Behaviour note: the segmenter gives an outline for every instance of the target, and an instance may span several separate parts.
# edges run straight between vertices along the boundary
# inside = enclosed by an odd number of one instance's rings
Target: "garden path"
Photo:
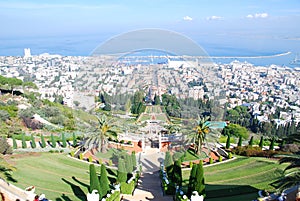
[[[143,169],[142,174],[139,180],[138,185],[133,194],[134,195],[123,195],[123,200],[126,201],[146,201],[151,200],[156,201],[172,201],[174,197],[170,196],[164,196],[161,187],[161,182],[159,176],[160,163],[163,161],[164,157],[164,153],[162,152],[158,152],[158,148],[146,148],[144,153],[141,153],[141,161]]]

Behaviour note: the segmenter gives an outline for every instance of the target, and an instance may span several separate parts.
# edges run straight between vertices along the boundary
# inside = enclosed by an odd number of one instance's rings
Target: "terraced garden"
[[[78,200],[84,200],[85,195],[88,191],[89,183],[89,171],[88,164],[83,162],[72,159],[63,154],[55,153],[35,153],[31,154],[27,154],[21,156],[15,155],[9,160],[17,169],[13,174],[13,178],[17,180],[15,185],[24,189],[29,186],[34,185],[38,194],[43,193],[51,199],[56,201],[69,200],[75,201]],[[204,168],[206,184],[207,201],[218,201],[216,200],[229,201],[252,200],[258,197],[257,193],[259,189],[265,189],[271,192],[276,190],[269,184],[279,176],[284,166],[277,163],[277,161],[263,158],[252,158],[240,157],[233,161]],[[190,170],[184,168],[183,173],[184,184],[187,184]],[[109,171],[109,178],[115,178],[115,172]],[[98,167],[97,171],[101,170]]]
[[[205,174],[207,201],[215,201],[220,200],[225,201],[252,200],[258,198],[258,191],[264,189],[270,192],[277,190],[269,185],[274,180],[279,177],[284,167],[283,165],[279,165],[276,160],[271,160],[263,158],[252,158],[240,157],[233,161],[218,165],[213,166],[209,166],[204,168]],[[183,178],[186,185],[188,183],[189,175],[189,170],[185,170],[187,171],[183,171]]]
[[[14,164],[17,169],[13,174],[13,178],[17,180],[17,184],[16,182],[15,185],[23,189],[27,187],[32,185],[36,187],[36,193],[39,194],[43,193],[50,199],[54,201],[70,200],[74,201],[79,200],[85,200],[86,194],[88,192],[89,184],[89,164],[79,161],[73,159],[68,157],[64,154],[50,153],[43,153],[39,154],[35,153],[36,154],[26,154],[26,156],[15,156],[9,161]],[[110,177],[115,177],[114,173],[110,171],[111,175],[107,175]],[[96,170],[100,172],[100,167]]]

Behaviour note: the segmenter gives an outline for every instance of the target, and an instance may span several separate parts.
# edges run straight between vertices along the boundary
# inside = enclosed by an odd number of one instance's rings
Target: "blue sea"
[[[229,56],[234,58],[219,59],[212,59],[218,63],[229,63],[234,60],[245,61],[258,65],[267,66],[274,64],[281,66],[300,67],[300,64],[297,66],[289,64],[300,52],[300,40],[295,40],[283,38],[256,38],[238,37],[240,38],[233,37],[231,38],[227,36],[225,37],[219,36],[217,37],[196,37],[192,39],[197,43],[211,56]],[[70,56],[87,56],[91,54],[93,50],[113,36],[108,34],[96,35],[57,36],[39,37],[28,37],[16,38],[12,37],[0,38],[0,56],[23,56],[24,52],[24,48],[30,48],[32,56],[44,53],[56,54]],[[247,56],[245,57],[266,56],[285,53],[286,52],[291,52],[290,54],[283,56],[268,58],[235,58],[236,57]]]

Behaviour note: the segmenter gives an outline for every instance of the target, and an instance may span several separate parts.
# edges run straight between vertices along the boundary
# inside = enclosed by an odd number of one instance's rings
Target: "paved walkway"
[[[150,200],[165,201],[171,201],[173,200],[172,196],[163,196],[163,193],[161,187],[161,182],[159,176],[160,162],[162,162],[164,158],[164,153],[159,153],[158,150],[159,149],[147,148],[145,152],[141,154],[141,159],[143,170],[143,172],[138,184],[138,185],[133,194],[134,195],[123,195],[123,197],[124,201],[146,201]]]

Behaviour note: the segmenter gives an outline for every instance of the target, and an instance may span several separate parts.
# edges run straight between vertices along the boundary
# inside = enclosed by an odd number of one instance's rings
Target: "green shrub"
[[[270,150],[274,150],[274,148],[275,138],[273,137],[270,144],[269,149]]]
[[[52,148],[56,148],[56,142],[54,138],[54,136],[55,135],[51,134],[51,144]]]
[[[13,144],[13,149],[17,149],[18,148],[16,140],[14,135],[12,136]]]
[[[136,157],[135,152],[136,151],[132,151],[131,154],[132,163],[133,169],[135,169],[137,165]]]
[[[125,167],[124,160],[120,158],[119,157],[118,164],[117,179],[117,181],[121,183],[122,182],[126,182],[127,178],[127,173]]]
[[[210,157],[209,160],[209,164],[213,164],[214,161],[212,157]]]
[[[44,137],[43,133],[42,135],[41,133],[41,147],[44,148],[46,147],[46,143]]]
[[[71,151],[70,152],[71,157],[74,157],[75,155],[75,154],[73,150]]]
[[[83,160],[83,154],[81,152],[79,155],[79,159],[82,160]]]
[[[239,136],[238,145],[237,146],[241,147],[242,145],[242,136]]]
[[[108,166],[113,166],[113,164],[112,160],[108,160]]]
[[[167,151],[165,156],[164,165],[165,166],[168,178],[170,178],[171,180],[173,173],[173,163],[174,163],[171,155],[169,151]]]
[[[106,168],[104,164],[101,165],[100,181],[100,190],[99,195],[100,193],[101,198],[105,196],[109,191],[110,190],[108,177],[107,176],[107,172]]]
[[[190,197],[192,193],[195,189],[195,185],[197,174],[196,176],[197,172],[198,164],[195,164],[195,166],[194,164],[190,173],[188,188],[188,193],[187,193],[189,197]]]
[[[100,164],[104,163],[103,162],[103,161],[100,157],[98,160],[99,165]]]
[[[126,154],[125,157],[125,166],[127,173],[132,173],[133,172],[133,168],[131,156],[128,154]]]
[[[100,185],[97,173],[96,174],[96,169],[94,164],[90,164],[89,166],[90,180],[90,184],[89,188],[90,194],[93,190],[97,190],[100,194]]]
[[[77,139],[75,133],[73,133],[73,146],[74,148],[77,144]]]
[[[254,141],[253,137],[252,135],[249,141],[249,146],[253,146],[253,142],[254,144],[253,139]]]
[[[22,148],[27,148],[27,145],[25,139],[25,134],[22,134]]]
[[[237,147],[232,150],[233,153],[239,155],[250,157],[272,157],[276,154],[278,154],[282,153],[283,154],[287,152],[280,152],[272,150],[261,150],[261,148],[260,147],[256,147],[246,146],[244,147]]]
[[[62,142],[62,146],[64,149],[67,145],[65,134],[66,133],[62,133],[62,140],[61,138]]]
[[[191,160],[189,163],[189,168],[192,168],[193,166],[193,162]]]
[[[231,159],[232,157],[232,153],[230,151],[228,154],[228,158]]]
[[[226,145],[226,149],[229,149],[230,147],[230,135],[227,136]]]
[[[176,185],[181,186],[182,186],[182,173],[181,164],[181,160],[176,160],[178,161],[175,161],[173,168],[173,181]]]
[[[93,160],[92,156],[89,156],[88,159],[89,162],[93,162]]]
[[[259,147],[262,149],[263,148],[264,140],[263,136],[262,135],[259,143]]]
[[[197,167],[196,174],[197,175],[196,178],[194,189],[196,191],[200,194],[198,195],[203,195],[205,197],[206,194],[205,189],[204,173],[203,164],[201,160]]]
[[[106,199],[105,197],[106,201],[117,201],[121,199],[120,196],[120,191],[116,191],[118,190],[114,191],[114,193],[109,196],[111,197],[106,197]]]
[[[125,182],[121,182],[121,187],[120,185],[121,193],[123,194],[127,194],[131,195],[134,190],[135,186],[135,180],[133,180],[129,183]]]
[[[34,137],[32,133],[31,136],[31,146],[32,148],[36,148],[35,138]]]
[[[219,162],[222,162],[223,158],[222,156],[219,156]]]

